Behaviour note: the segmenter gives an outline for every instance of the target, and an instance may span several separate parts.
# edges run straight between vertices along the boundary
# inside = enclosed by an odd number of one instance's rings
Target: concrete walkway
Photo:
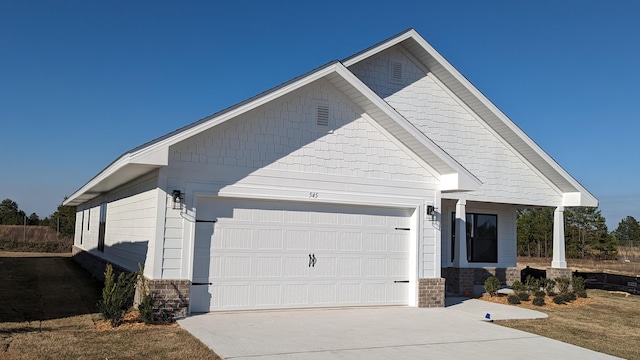
[[[543,318],[546,314],[530,310],[471,299],[449,298],[447,308],[426,309],[400,307],[351,308],[213,313],[193,316],[177,321],[181,326],[205,343],[224,359],[260,360],[287,359],[313,360],[318,359],[511,359],[517,358],[536,359],[615,359],[613,357],[536,335],[499,326],[483,320],[488,312],[492,319],[520,319]]]

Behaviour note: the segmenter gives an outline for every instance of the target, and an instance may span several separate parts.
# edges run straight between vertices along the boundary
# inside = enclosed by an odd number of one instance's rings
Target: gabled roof
[[[483,120],[564,194],[563,206],[598,206],[598,200],[552,158],[474,86],[413,29],[409,29],[343,60],[343,64],[348,67],[396,45],[401,45],[425,66],[461,100]]]
[[[202,132],[294,91],[317,80],[324,78],[332,83],[395,137],[419,156],[436,171],[440,174],[441,191],[461,191],[478,189],[481,183],[478,179],[428,138],[362,82],[339,61],[334,61],[242,102],[126,152],[77,191],[64,201],[64,205],[79,205],[106,192],[130,181],[151,170],[168,165],[169,147]]]
[[[64,205],[79,205],[156,168],[167,166],[170,146],[276,99],[322,78],[330,81],[384,127],[390,133],[418,155],[440,175],[441,191],[461,191],[478,189],[481,183],[477,178],[426,136],[348,70],[349,66],[398,44],[402,46],[420,61],[441,81],[526,159],[564,193],[564,206],[597,206],[597,199],[575,180],[438,53],[412,28],[354,55],[340,62],[336,60],[235,105],[126,152],[67,199]]]

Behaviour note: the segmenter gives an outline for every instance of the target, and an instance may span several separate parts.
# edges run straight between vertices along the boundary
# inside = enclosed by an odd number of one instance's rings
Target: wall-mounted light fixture
[[[184,193],[180,192],[180,190],[173,190],[172,195],[173,205],[173,209],[181,209],[182,205],[184,201]]]
[[[431,216],[431,221],[435,221],[436,219],[436,208],[432,205],[427,205],[426,214],[430,216]]]

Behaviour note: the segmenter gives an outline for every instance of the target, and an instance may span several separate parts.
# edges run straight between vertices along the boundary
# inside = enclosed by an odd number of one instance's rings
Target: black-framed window
[[[493,214],[484,214],[466,213],[466,226],[467,262],[498,263],[498,246],[497,223],[497,215]],[[454,261],[455,255],[455,246],[456,216],[454,211],[451,217],[451,261]]]
[[[98,251],[103,252],[104,252],[105,244],[106,221],[107,217],[107,204],[103,202],[100,206],[99,230],[98,239],[98,248],[97,246]]]

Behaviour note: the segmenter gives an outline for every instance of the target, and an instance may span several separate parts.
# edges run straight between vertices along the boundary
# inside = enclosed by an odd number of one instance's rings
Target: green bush
[[[530,299],[530,295],[528,293],[524,292],[521,292],[516,294],[520,301],[529,301]]]
[[[105,273],[105,284],[102,293],[102,299],[97,303],[98,309],[105,319],[110,321],[111,325],[115,327],[121,324],[125,312],[132,307],[134,298],[137,273],[121,273],[118,277],[117,283],[113,271],[112,264],[107,264]]]
[[[524,284],[520,281],[514,281],[512,285],[511,286],[512,290],[517,293],[524,292],[526,289]]]
[[[563,294],[560,294],[553,297],[553,302],[556,304],[565,304],[566,302]]]
[[[507,299],[509,304],[520,304],[521,302],[518,296],[514,294],[510,294]]]
[[[560,294],[565,294],[569,292],[570,283],[570,279],[561,277],[562,278],[557,278],[555,279],[556,285]]]
[[[544,298],[545,294],[546,295],[545,291],[539,290],[537,290],[534,294],[535,297]]]
[[[572,280],[572,284],[573,290],[574,292],[583,291],[586,289],[586,283],[584,278],[580,277],[573,277]]]
[[[525,284],[526,290],[530,293],[532,293],[540,289],[540,280],[533,277],[534,276],[528,275],[526,279],[525,280]]]
[[[552,279],[547,279],[544,289],[546,293],[548,296],[552,296],[556,295],[555,293],[556,281],[555,281]]]
[[[153,304],[154,302],[153,295],[149,289],[148,280],[144,278],[142,266],[138,264],[139,269],[138,276],[138,283],[142,296],[140,303],[138,305],[138,309],[140,318],[144,323],[149,324],[154,322],[153,313]]]
[[[544,297],[540,297],[536,296],[533,300],[532,303],[533,305],[538,306],[544,306],[545,304],[545,302]]]
[[[577,290],[579,291],[575,291],[575,295],[578,297],[583,298],[587,298],[587,294],[586,290]]]
[[[500,287],[501,284],[498,278],[494,276],[490,276],[485,280],[484,287],[485,291],[491,295],[489,296],[495,296]]]

